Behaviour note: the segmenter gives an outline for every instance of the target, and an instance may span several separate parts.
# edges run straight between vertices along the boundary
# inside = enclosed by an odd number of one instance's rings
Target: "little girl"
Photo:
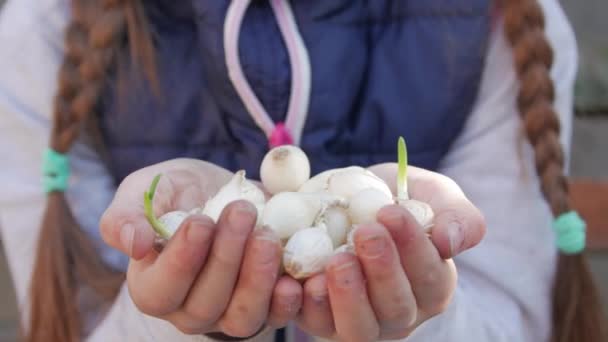
[[[346,341],[393,339],[412,341],[602,341],[597,295],[584,261],[584,222],[569,207],[565,169],[571,124],[572,88],[577,62],[575,39],[557,0],[461,1],[356,0],[212,0],[8,0],[0,17],[1,66],[0,102],[4,189],[0,194],[0,224],[21,311],[26,341],[200,341],[233,340],[271,341],[277,329],[289,325],[286,338],[293,341],[316,337]],[[405,135],[414,167],[407,180],[413,197],[429,202],[437,214],[430,239],[402,208],[390,206],[379,212],[378,223],[361,227],[355,237],[357,256],[341,253],[332,258],[325,272],[302,283],[278,274],[280,251],[277,237],[265,229],[253,231],[255,213],[247,202],[235,202],[225,210],[217,224],[200,215],[187,220],[160,254],[153,248],[154,234],[142,215],[142,195],[155,173],[165,173],[157,199],[164,209],[188,209],[203,202],[238,169],[245,169],[250,177],[257,178],[260,161],[270,146],[297,144],[310,156],[313,173],[348,165],[362,165],[393,183],[396,137]]]

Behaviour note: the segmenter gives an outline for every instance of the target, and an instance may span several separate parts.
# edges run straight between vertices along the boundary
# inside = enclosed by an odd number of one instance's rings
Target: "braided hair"
[[[96,129],[95,121],[98,104],[107,76],[117,64],[117,55],[123,47],[128,46],[133,65],[142,69],[156,91],[158,87],[154,72],[154,49],[147,28],[141,0],[72,0],[72,19],[65,33],[65,58],[58,75],[59,85],[55,102],[50,147],[60,153],[68,153],[83,128]],[[92,289],[103,302],[109,303],[115,298],[125,276],[105,266],[88,238],[75,221],[63,193],[53,191],[48,196],[31,283],[31,299],[30,318],[26,341],[72,342],[80,340],[84,334],[77,294],[84,288]],[[517,104],[528,139],[534,149],[536,167],[541,183],[541,189],[555,217],[569,211],[568,183],[564,173],[564,154],[559,142],[559,121],[553,106],[554,88],[549,72],[553,61],[553,52],[544,34],[544,17],[537,0],[503,0],[500,4],[505,17],[505,33],[513,49],[515,67],[520,83]],[[583,256],[560,254],[553,292],[553,342],[603,341],[598,296]]]
[[[505,34],[512,47],[514,58],[515,69],[519,79],[520,86],[517,103],[526,135],[534,150],[536,170],[540,180],[542,192],[550,207],[553,214],[557,217],[570,211],[567,179],[564,173],[564,153],[559,141],[560,125],[553,104],[555,98],[554,85],[549,73],[553,62],[553,52],[546,38],[544,31],[545,23],[542,9],[537,0],[506,0],[501,3],[505,21]],[[583,254],[568,255],[560,253],[553,288],[553,342],[568,342],[583,341],[596,342],[603,341],[600,301]]]
[[[83,129],[95,127],[96,114],[106,78],[115,64],[120,48],[128,42],[130,47],[138,53],[131,53],[134,60],[151,70],[154,63],[152,44],[145,25],[142,3],[138,0],[71,0],[72,19],[65,32],[65,57],[58,74],[58,88],[54,103],[50,148],[61,154],[67,154]],[[102,261],[90,239],[78,225],[71,212],[62,191],[49,192],[38,243],[37,252],[31,281],[30,296],[29,325],[26,329],[25,341],[66,342],[80,341],[83,337],[82,304],[78,296],[83,290],[92,291],[101,303],[111,303],[116,296],[124,279],[124,274],[111,269]]]

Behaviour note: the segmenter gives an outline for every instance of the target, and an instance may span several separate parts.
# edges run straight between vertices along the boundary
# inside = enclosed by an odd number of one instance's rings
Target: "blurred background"
[[[563,5],[574,26],[578,39],[580,54],[580,65],[579,76],[576,87],[576,113],[571,168],[573,178],[572,195],[575,205],[585,214],[590,224],[589,243],[591,250],[590,262],[602,292],[605,309],[608,313],[608,154],[606,150],[608,142],[608,22],[604,17],[608,12],[608,0],[561,0]],[[17,318],[11,281],[1,244],[0,236],[0,342],[16,340]],[[0,0],[0,11],[4,1]]]

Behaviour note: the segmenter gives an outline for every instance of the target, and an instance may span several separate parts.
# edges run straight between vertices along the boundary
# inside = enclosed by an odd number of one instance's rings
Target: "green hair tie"
[[[584,250],[586,241],[586,222],[580,217],[576,211],[572,211],[562,214],[553,221],[553,229],[555,230],[557,238],[557,246],[562,253],[570,255],[581,253]]]
[[[68,186],[68,181],[70,173],[69,162],[68,156],[60,153],[50,148],[47,148],[44,153],[43,164],[43,186],[46,193],[54,192],[55,191],[62,192],[66,190]]]

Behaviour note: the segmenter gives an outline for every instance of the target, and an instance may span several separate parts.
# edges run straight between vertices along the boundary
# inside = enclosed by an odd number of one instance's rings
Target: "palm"
[[[449,301],[455,284],[455,271],[452,263],[443,260],[477,244],[485,231],[483,218],[454,182],[440,175],[420,169],[409,168],[409,196],[429,203],[437,215],[430,240],[398,205],[387,208],[378,216],[381,224],[360,228],[355,238],[358,252],[364,252],[363,243],[382,237],[393,248],[385,248],[386,255],[382,258],[361,253],[359,259],[345,252],[334,256],[325,274],[311,278],[303,285],[288,277],[277,278],[281,257],[279,240],[271,231],[264,229],[253,230],[255,223],[254,207],[246,202],[233,203],[217,223],[195,214],[184,228],[177,231],[162,253],[152,253],[155,235],[144,215],[143,195],[156,175],[162,174],[154,199],[154,213],[158,216],[173,210],[188,210],[201,206],[231,179],[232,174],[227,170],[199,160],[177,159],[140,170],[126,178],[120,186],[112,203],[102,218],[101,227],[105,241],[132,256],[128,277],[133,300],[143,312],[156,317],[162,317],[189,333],[221,331],[233,336],[251,336],[266,321],[275,326],[283,326],[298,315],[298,323],[313,335],[338,337],[348,340],[353,336],[406,337],[413,328],[444,308]],[[395,164],[376,165],[370,169],[391,185],[395,184],[397,169]],[[394,316],[394,308],[409,307],[404,313],[425,312],[410,328],[411,316],[406,314]],[[347,283],[339,281],[338,274],[350,271]],[[327,293],[322,299],[314,299],[312,293]],[[395,294],[404,299],[395,307]],[[428,274],[436,274],[431,285],[428,281]],[[379,330],[381,327],[398,327],[398,330]],[[351,336],[341,336],[337,331],[348,332]],[[158,298],[167,298],[165,302],[159,304]],[[243,307],[249,314],[243,319]],[[370,300],[360,301],[368,295]]]
[[[144,203],[144,194],[149,188],[155,176],[162,175],[152,203],[154,214],[157,218],[167,212],[177,210],[187,211],[194,208],[202,206],[208,198],[214,195],[231,177],[231,173],[223,168],[202,161],[191,159],[174,159],[138,170],[124,179],[118,188],[112,203],[102,217],[100,224],[102,235],[107,243],[121,250],[136,259],[144,257],[153,247],[156,235],[145,216]],[[130,238],[122,228],[126,225],[134,228],[136,237]]]
[[[153,178],[157,175],[162,175],[154,196],[154,213],[158,216],[169,211],[178,210],[187,211],[194,208],[201,207],[209,197],[213,196],[231,177],[231,173],[225,169],[201,161],[188,159],[177,159],[147,167],[126,178],[120,186],[117,192],[117,197],[126,198],[139,205],[139,212],[143,211],[142,196],[148,189]]]

